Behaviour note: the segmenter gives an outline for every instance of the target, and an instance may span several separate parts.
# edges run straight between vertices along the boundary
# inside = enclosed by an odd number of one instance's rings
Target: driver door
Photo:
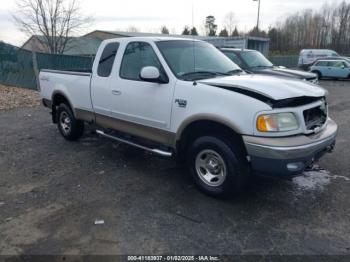
[[[127,44],[123,55],[118,73],[114,77],[110,84],[112,97],[111,114],[114,119],[123,120],[125,125],[130,124],[131,129],[138,128],[140,132],[144,127],[148,127],[166,130],[170,130],[170,123],[172,103],[175,81],[170,79],[168,83],[156,83],[143,81],[140,77],[141,68],[148,66],[152,66],[157,67],[162,77],[168,78],[162,65],[155,51],[150,43],[142,41],[135,41]],[[130,133],[134,133],[135,130],[130,130]]]

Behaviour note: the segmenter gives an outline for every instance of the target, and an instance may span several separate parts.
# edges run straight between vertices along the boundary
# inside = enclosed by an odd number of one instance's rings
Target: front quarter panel
[[[171,130],[176,133],[178,138],[186,126],[194,121],[203,120],[209,120],[218,122],[224,124],[232,129],[239,134],[253,135],[253,121],[257,112],[271,110],[270,106],[254,98],[232,91],[199,83],[195,85],[191,82],[183,81],[179,80],[176,85],[173,104]],[[179,104],[179,101],[186,102],[186,106]]]

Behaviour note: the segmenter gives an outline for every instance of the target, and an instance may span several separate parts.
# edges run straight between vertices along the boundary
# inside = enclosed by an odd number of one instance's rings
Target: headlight
[[[264,114],[259,116],[257,120],[257,130],[261,132],[279,132],[290,131],[298,129],[299,127],[298,121],[293,113],[278,113],[274,114]]]

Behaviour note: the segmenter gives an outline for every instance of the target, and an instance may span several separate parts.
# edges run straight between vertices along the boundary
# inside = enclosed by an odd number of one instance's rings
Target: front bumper
[[[326,153],[332,151],[334,147],[337,133],[337,125],[333,120],[328,119],[326,126],[322,131],[316,134],[308,135],[301,135],[289,137],[278,137],[274,138],[246,136],[243,136],[244,143],[251,163],[251,168],[254,173],[265,175],[273,175],[281,177],[286,177],[292,175],[296,175],[302,172]]]

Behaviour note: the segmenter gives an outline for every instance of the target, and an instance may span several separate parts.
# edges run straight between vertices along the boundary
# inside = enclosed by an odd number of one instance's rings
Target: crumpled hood
[[[317,77],[317,75],[313,73],[296,70],[284,68],[276,67],[272,67],[274,68],[270,68],[260,69],[253,72],[264,74],[280,76],[297,78],[298,79],[313,79]]]
[[[239,89],[248,91],[253,92],[271,99],[275,100],[279,100],[291,98],[302,97],[322,97],[327,95],[327,91],[320,87],[312,84],[306,81],[297,80],[288,78],[281,78],[270,76],[250,74],[241,74],[243,75],[238,75],[208,79],[199,81],[197,82],[200,83],[205,84],[213,86],[225,87],[227,89]]]

